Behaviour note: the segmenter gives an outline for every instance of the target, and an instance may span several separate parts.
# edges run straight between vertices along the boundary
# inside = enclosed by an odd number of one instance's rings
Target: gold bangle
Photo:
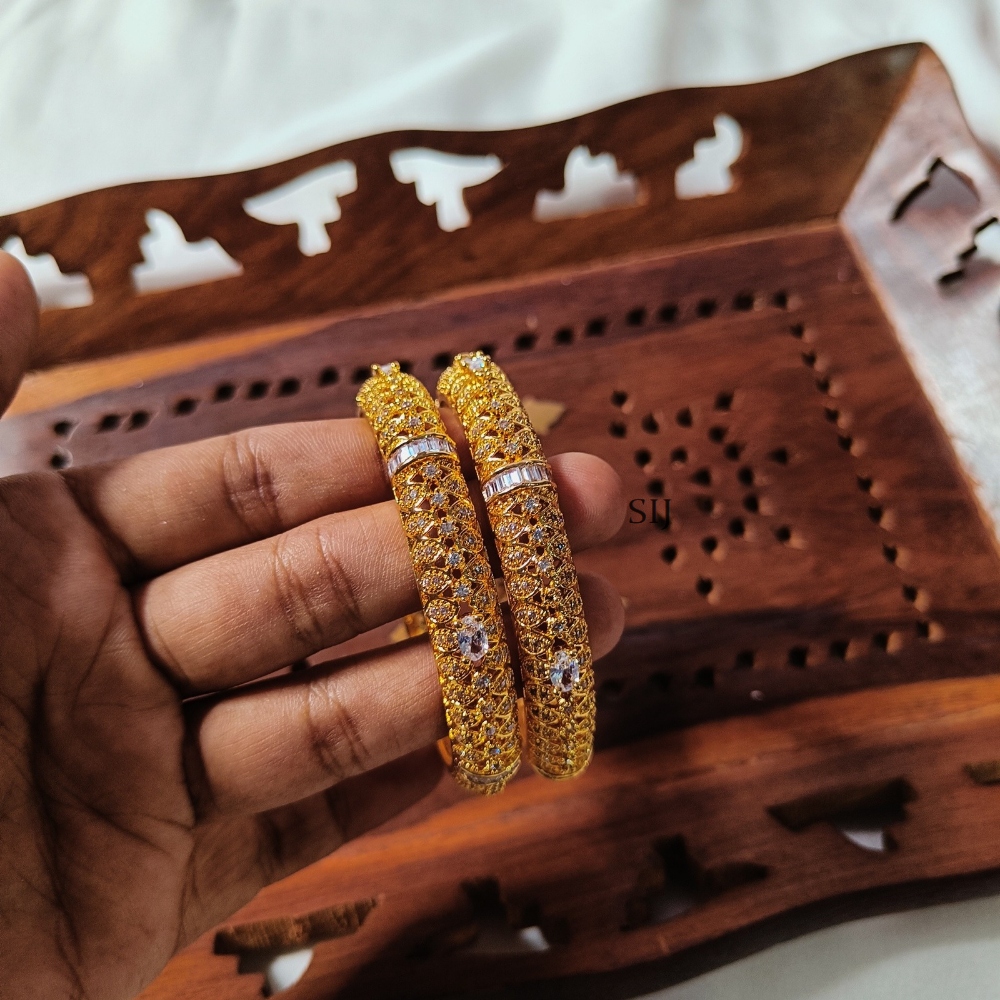
[[[547,778],[567,778],[581,773],[592,756],[596,713],[592,659],[577,577],[554,482],[539,440],[518,397],[501,369],[482,352],[459,355],[439,379],[438,394],[456,411],[468,438],[498,549],[519,648],[525,698],[528,749],[535,769]]]
[[[521,750],[513,672],[497,592],[475,512],[454,446],[445,429],[434,401],[421,383],[394,364],[373,367],[357,397],[358,405],[372,426],[386,464],[408,543],[440,680],[449,734],[452,775],[462,786],[483,794],[499,793],[518,768]]]

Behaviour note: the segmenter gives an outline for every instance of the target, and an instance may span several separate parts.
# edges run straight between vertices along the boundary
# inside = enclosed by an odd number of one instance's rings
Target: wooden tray
[[[39,366],[0,425],[0,472],[83,464],[261,423],[353,414],[356,385],[370,362],[398,358],[430,385],[452,352],[487,346],[547,421],[547,450],[591,450],[619,468],[637,512],[658,503],[661,522],[627,523],[615,541],[578,561],[611,577],[627,599],[627,635],[599,665],[599,754],[587,777],[562,787],[525,777],[495,802],[460,802],[448,787],[410,816],[260,895],[221,936],[209,935],[175,960],[148,996],[255,997],[261,990],[260,961],[229,955],[319,942],[309,972],[288,996],[435,996],[560,983],[600,994],[668,981],[741,948],[844,913],[830,903],[851,896],[865,912],[890,904],[900,886],[991,871],[1000,861],[989,831],[1000,802],[989,784],[997,718],[995,673],[1000,639],[1000,566],[995,538],[1000,481],[994,464],[1000,270],[985,250],[1000,197],[997,169],[969,135],[940,62],[923,46],[902,46],[853,57],[784,81],[653,95],[557,124],[501,133],[400,133],[361,139],[273,166],[220,177],[154,182],[95,192],[0,219],[0,241],[17,234],[30,254],[52,253],[64,272],[86,273],[95,304],[44,312]],[[299,253],[297,226],[260,223],[243,212],[243,201],[341,160],[356,165],[357,191],[339,197],[340,219],[325,227],[332,249],[310,257]],[[131,286],[150,207],[169,213],[191,243],[212,238],[243,267],[241,276],[142,296]],[[420,146],[464,156],[498,155],[502,170],[463,193],[472,224],[449,232],[391,170],[391,153]],[[567,157],[578,146],[613,155],[636,204],[556,222],[532,218],[538,191],[560,191]],[[742,145],[727,193],[679,199],[676,184],[697,140],[727,129],[723,114],[738,123]],[[618,988],[602,976],[630,965],[634,976]],[[699,960],[690,949],[723,941]]]

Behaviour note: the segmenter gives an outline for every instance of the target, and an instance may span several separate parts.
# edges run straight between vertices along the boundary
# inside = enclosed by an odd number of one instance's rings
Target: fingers
[[[248,429],[234,434],[140,454],[112,463],[69,470],[63,474],[83,510],[105,535],[124,579],[144,579],[201,558],[269,537],[322,516],[379,502],[391,496],[384,465],[368,422],[359,418],[308,422]],[[619,479],[607,464],[594,457],[574,453],[552,459],[574,545],[587,546],[614,533],[624,512]],[[443,413],[457,440],[467,475],[473,472],[461,429],[450,410]],[[12,258],[6,258],[19,273],[23,270]]]
[[[405,535],[394,503],[387,502],[320,518],[279,535],[195,562],[153,579],[135,594],[135,610],[151,654],[181,689],[189,693],[218,690],[248,681],[419,609],[419,599]]]
[[[334,665],[294,674],[239,691],[212,705],[197,722],[196,739],[202,765],[204,804],[224,812],[259,812],[302,799],[428,745],[447,734],[440,685],[432,653],[426,641],[411,641],[360,658],[351,666]]]
[[[38,306],[36,294],[25,269],[15,258],[0,250],[0,413],[6,410],[17,389],[22,376],[28,367],[36,339],[38,319]]]
[[[185,565],[150,581],[136,593],[136,612],[152,655],[184,691],[192,692],[218,690],[250,680],[419,609],[419,600],[405,537],[394,503],[386,502],[322,517],[272,537]],[[581,453],[557,457],[553,465],[571,544],[577,551],[609,537],[618,529],[624,510],[617,474],[601,460]]]
[[[581,573],[579,579],[585,619],[587,623],[589,639],[594,659],[598,659],[610,652],[617,644],[623,631],[625,619],[624,610],[620,595],[606,578],[595,574]]]
[[[260,427],[190,444],[144,453],[117,462],[67,471],[65,477],[81,505],[109,539],[123,577],[147,577],[215,553],[266,538],[322,516],[379,502],[391,496],[384,465],[368,423],[361,419],[342,419]]]
[[[358,657],[347,666],[340,664],[288,676],[240,690],[200,710],[190,732],[200,765],[193,769],[201,778],[203,808],[232,812],[259,812],[302,798],[429,744],[446,734],[441,692],[433,656],[427,641],[413,641]],[[595,657],[608,652],[618,640],[623,622],[621,602],[609,584],[600,577],[581,576],[581,590]]]
[[[616,534],[623,523],[626,511],[623,485],[616,471],[605,461],[589,453],[566,453],[554,457],[550,463],[559,494],[559,504],[564,517],[572,551],[580,551],[608,540]]]
[[[264,813],[254,818],[259,832],[259,846],[256,857],[262,866],[263,885],[278,880],[322,858],[345,843],[381,825],[431,793],[441,778],[444,764],[434,747],[421,750],[299,802]]]

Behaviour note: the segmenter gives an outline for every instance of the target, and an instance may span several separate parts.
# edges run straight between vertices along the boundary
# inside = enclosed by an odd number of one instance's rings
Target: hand
[[[263,681],[278,669],[420,608],[407,547],[373,435],[363,420],[333,420],[262,428],[145,454],[107,465],[0,479],[0,952],[6,956],[4,994],[27,998],[128,998],[140,991],[177,950],[244,904],[264,886],[325,855],[413,803],[437,783],[442,765],[432,744],[446,732],[435,665],[427,643],[419,640]],[[625,508],[616,473],[593,456],[572,453],[552,460],[572,544],[578,550],[607,539],[619,526]],[[31,350],[36,322],[35,296],[19,264],[0,253],[0,412],[7,406]],[[605,580],[583,576],[581,583],[595,657],[612,648],[622,628],[621,602]]]

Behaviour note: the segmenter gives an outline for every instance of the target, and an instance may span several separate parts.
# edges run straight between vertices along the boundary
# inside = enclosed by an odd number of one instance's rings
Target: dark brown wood
[[[215,932],[213,948],[216,954],[239,954],[258,951],[272,952],[307,947],[322,941],[353,935],[360,929],[377,904],[377,899],[366,899],[343,905],[332,906],[297,917],[282,917],[227,926]]]
[[[671,498],[671,527],[627,523],[612,544],[580,557],[582,567],[607,574],[628,600],[626,637],[599,665],[599,743],[606,746],[674,725],[859,686],[993,671],[1000,606],[1000,563],[972,494],[878,303],[866,287],[838,228],[832,225],[601,268],[587,273],[335,322],[315,333],[114,393],[0,422],[7,471],[68,461],[80,464],[264,422],[353,415],[356,383],[372,363],[400,356],[431,386],[443,357],[487,343],[525,395],[564,404],[566,412],[545,438],[549,451],[584,450],[603,456],[621,473],[629,499]]]
[[[212,177],[148,182],[90,192],[0,219],[0,242],[19,234],[30,254],[52,253],[64,272],[88,274],[96,298],[93,307],[46,312],[35,364],[42,366],[168,343],[260,323],[397,300],[410,300],[456,288],[747,231],[833,218],[845,200],[912,69],[919,47],[909,46],[859,56],[798,76],[765,84],[668,92],[641,98],[560,123],[504,132],[400,132],[355,140],[259,169]],[[332,250],[312,258],[299,254],[295,225],[275,226],[252,219],[243,209],[244,199],[271,190],[321,165],[348,159],[357,167],[358,191],[342,197],[342,219],[328,226]],[[129,271],[143,258],[139,246],[150,207],[173,215],[190,242],[212,237],[245,268],[242,276],[174,291],[136,296]],[[454,154],[499,154],[505,168],[493,179],[464,193],[475,224],[453,233],[439,230],[434,209],[418,203],[413,186],[396,182],[390,168],[389,153],[406,147],[429,147]],[[531,220],[536,192],[562,189],[565,157],[578,144],[615,155],[621,169],[634,172],[645,192],[643,206],[547,224]],[[731,194],[699,202],[675,200],[674,172],[691,154],[694,140],[713,134],[712,118],[721,112],[737,117],[746,132],[747,148],[736,169],[738,186]],[[809,158],[809,170],[787,170],[789,149]]]
[[[382,902],[355,935],[317,945],[309,972],[289,997],[429,997],[494,994],[498,989],[574,975],[581,995],[610,995],[584,989],[586,977],[630,965],[646,967],[645,990],[671,980],[672,966],[662,960],[746,927],[749,934],[781,913],[802,913],[800,929],[816,926],[804,908],[821,899],[838,901],[825,920],[858,913],[849,900],[868,892],[868,910],[881,904],[872,889],[916,885],[1000,867],[1000,847],[994,834],[1000,818],[1000,790],[975,784],[963,771],[963,764],[994,752],[1000,713],[1000,679],[935,682],[815,700],[750,717],[714,722],[601,753],[581,780],[557,785],[532,777],[518,779],[496,800],[461,801],[416,823],[364,839],[264,892],[233,920],[257,921],[297,912],[319,900],[342,901],[377,894]],[[829,798],[862,785],[888,785],[903,776],[916,796],[888,824],[896,849],[870,853],[849,842],[831,821],[819,820],[794,833],[769,814],[768,807],[820,793]],[[214,955],[211,933],[175,959],[164,976],[144,993],[145,1000],[249,1000],[260,993],[261,975],[237,975],[235,957]],[[538,926],[551,945],[545,952],[513,953],[516,927]],[[499,893],[500,916],[483,896],[484,881],[494,880]],[[637,900],[650,900],[645,921],[634,922]],[[492,953],[475,945],[487,932]],[[728,938],[726,946],[739,951],[742,939]],[[661,849],[665,839],[683,848]],[[550,983],[533,995],[549,996]]]
[[[630,966],[646,990],[698,968],[703,947],[726,955],[848,913],[873,912],[906,893],[999,870],[995,782],[1000,610],[1000,569],[986,432],[969,451],[953,356],[932,347],[996,341],[997,275],[961,253],[1000,191],[996,167],[971,142],[940,64],[925,47],[902,45],[768,84],[655,95],[563,123],[506,133],[409,133],[365,139],[254,172],[101,191],[3,220],[34,252],[53,251],[64,271],[87,270],[98,294],[93,308],[47,313],[40,364],[171,344],[38,374],[0,430],[0,474],[91,463],[258,424],[353,415],[355,391],[369,364],[398,358],[430,386],[453,352],[488,346],[521,391],[560,415],[545,437],[547,451],[588,450],[609,460],[648,516],[578,562],[611,578],[626,598],[627,634],[599,665],[599,752],[588,776],[567,786],[520,779],[497,801],[465,802],[446,784],[409,816],[264,893],[232,922],[228,940],[209,935],[175,959],[148,997],[257,997],[260,965],[213,953],[229,940],[311,942],[312,915],[379,899],[356,934],[317,943],[313,967],[290,996],[427,996],[566,988],[588,995],[623,995],[605,976]],[[267,227],[243,216],[242,199],[343,156],[358,164],[359,191],[343,198],[330,254],[303,259],[292,227]],[[211,234],[245,266],[245,277],[137,298],[126,287],[147,207],[169,210],[192,241]],[[409,144],[502,156],[504,171],[466,194],[473,225],[449,234],[388,171],[388,153]],[[531,221],[535,192],[560,187],[566,153],[580,142],[613,155],[644,185],[645,204],[554,224]],[[674,172],[720,111],[740,121],[747,144],[732,193],[682,202],[673,197]],[[975,187],[975,209],[958,214],[929,196],[936,157]],[[886,852],[864,852],[842,832],[860,822],[885,829]],[[526,954],[518,930],[535,926],[550,947]],[[384,642],[391,627],[361,641]]]

